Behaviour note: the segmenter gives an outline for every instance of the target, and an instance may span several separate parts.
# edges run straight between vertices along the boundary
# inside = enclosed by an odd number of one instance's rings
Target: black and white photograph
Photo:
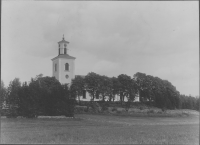
[[[61,1],[23,1],[1,0],[1,80],[0,101],[1,123],[0,144],[156,144],[170,144],[199,145],[199,108],[200,104],[199,95],[199,1]]]

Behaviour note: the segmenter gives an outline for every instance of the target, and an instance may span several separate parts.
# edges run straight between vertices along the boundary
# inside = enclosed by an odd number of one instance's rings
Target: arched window
[[[67,62],[65,65],[65,70],[68,71],[69,71],[69,64]]]
[[[64,54],[66,54],[66,48],[64,48]]]

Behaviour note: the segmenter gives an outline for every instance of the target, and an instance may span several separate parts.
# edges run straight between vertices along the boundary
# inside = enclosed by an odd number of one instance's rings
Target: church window
[[[57,71],[57,64],[55,64],[55,71]]]
[[[68,71],[69,71],[69,64],[67,62],[65,65],[65,70]]]
[[[64,54],[66,54],[66,48],[64,48]]]
[[[83,90],[83,99],[86,99],[86,90]]]

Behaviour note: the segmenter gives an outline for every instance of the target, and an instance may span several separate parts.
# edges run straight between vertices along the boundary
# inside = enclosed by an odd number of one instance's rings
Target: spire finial
[[[63,35],[63,41],[64,39],[64,33]]]

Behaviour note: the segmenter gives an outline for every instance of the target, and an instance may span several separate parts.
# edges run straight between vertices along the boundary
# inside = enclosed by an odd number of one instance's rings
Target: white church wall
[[[86,93],[86,98],[83,98],[83,96],[80,96],[80,101],[90,101],[91,99],[91,97],[87,91]],[[120,101],[120,96],[119,95],[115,95],[115,99],[114,102],[119,101]],[[136,99],[132,102],[139,102],[139,98],[138,94],[135,98]],[[100,96],[99,99],[96,99],[95,97],[94,101],[101,101],[102,100]],[[108,101],[109,99],[109,98],[107,95],[105,98],[105,101]],[[127,102],[128,100],[126,96],[124,99],[124,102]],[[76,100],[79,100],[77,96]]]
[[[87,91],[86,94],[86,98],[83,98],[83,96],[80,96],[80,101],[90,101],[91,99],[91,97],[89,93]],[[100,99],[98,99],[94,98],[94,101],[100,101]],[[78,98],[77,99],[78,101]]]
[[[58,80],[59,80],[59,70],[58,72],[59,68],[59,60],[57,59],[53,61],[52,66],[53,64],[52,69],[52,73],[54,77]],[[57,71],[55,71],[55,64],[57,64]]]
[[[60,63],[60,69],[59,67],[60,75],[59,80],[61,84],[67,84],[65,83],[70,84],[71,82],[71,80],[75,78],[74,73],[75,75],[75,70],[74,66],[75,68],[74,60],[72,59],[67,59],[61,58],[59,59]],[[69,71],[65,70],[65,64],[68,63],[69,65]],[[67,75],[70,77],[66,78],[66,76]]]

